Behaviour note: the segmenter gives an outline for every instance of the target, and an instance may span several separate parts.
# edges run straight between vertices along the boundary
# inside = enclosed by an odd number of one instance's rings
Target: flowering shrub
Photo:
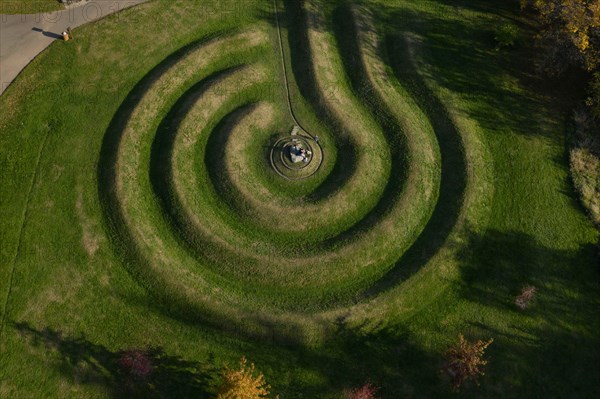
[[[533,286],[525,286],[522,290],[520,294],[515,298],[515,302],[516,306],[522,310],[527,309],[530,305],[537,291],[537,288]]]
[[[153,369],[152,363],[146,351],[138,349],[131,349],[123,352],[118,362],[119,365],[126,374],[138,378],[146,378],[152,373]]]
[[[486,365],[487,361],[483,360],[483,356],[485,349],[493,342],[493,338],[486,342],[479,340],[473,343],[466,340],[462,334],[459,337],[459,343],[449,349],[446,353],[447,362],[444,368],[452,379],[452,386],[453,390],[458,391],[464,382],[468,380],[474,380],[476,383],[478,377],[484,374],[482,367]]]
[[[348,390],[344,392],[344,399],[377,399],[376,394],[379,388],[375,386],[369,382],[366,382],[363,386],[356,388],[352,390]]]

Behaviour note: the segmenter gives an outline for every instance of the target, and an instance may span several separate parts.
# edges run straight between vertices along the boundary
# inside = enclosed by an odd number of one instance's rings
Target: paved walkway
[[[14,15],[0,14],[0,95],[16,77],[35,57],[55,40],[62,40],[62,33],[68,27],[74,28],[89,22],[96,20],[125,8],[139,4],[148,0],[85,0],[61,10],[47,13]]]

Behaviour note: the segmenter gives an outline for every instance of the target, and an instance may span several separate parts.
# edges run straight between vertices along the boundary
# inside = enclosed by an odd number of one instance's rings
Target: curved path
[[[34,14],[16,14],[12,15],[0,14],[0,94],[2,94],[23,69],[41,52],[55,40],[62,40],[61,33],[69,27],[74,28],[99,19],[124,9],[141,3],[148,0],[95,0],[82,2],[58,11]]]
[[[288,70],[285,57],[283,40],[281,31],[281,27],[277,2],[279,0],[273,0],[273,4],[276,22],[278,36],[280,55],[285,85],[288,108],[290,115],[295,124],[299,129],[300,133],[310,139],[315,145],[320,155],[318,162],[318,166],[311,173],[303,175],[302,177],[291,177],[280,171],[273,160],[273,154],[274,146],[271,152],[271,165],[274,171],[280,176],[288,180],[302,180],[315,174],[320,168],[323,162],[324,155],[322,147],[319,143],[316,135],[314,136],[300,124],[293,109],[290,91],[290,84],[288,76]]]

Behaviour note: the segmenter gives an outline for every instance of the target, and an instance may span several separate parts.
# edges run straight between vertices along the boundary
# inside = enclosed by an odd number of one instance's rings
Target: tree
[[[486,365],[487,361],[483,360],[484,350],[493,342],[493,338],[485,342],[480,340],[476,342],[472,343],[466,340],[462,334],[459,337],[459,343],[449,348],[446,353],[446,364],[443,369],[449,374],[452,379],[452,389],[457,392],[466,380],[474,380],[477,384],[477,378],[484,374],[482,367]]]
[[[542,60],[541,68],[551,75],[558,76],[571,66],[580,66],[590,72],[596,70],[600,64],[600,0],[521,0],[521,8],[531,8],[537,12],[544,27],[538,37],[546,50]]]
[[[238,369],[231,369],[226,365],[221,374],[223,382],[218,391],[217,399],[256,399],[267,398],[269,394],[270,386],[267,385],[263,374],[258,374],[255,378],[255,366],[251,363],[249,366],[245,357],[241,357]]]
[[[352,390],[348,390],[344,392],[344,399],[377,399],[376,392],[380,389],[368,381],[367,383],[359,387]]]

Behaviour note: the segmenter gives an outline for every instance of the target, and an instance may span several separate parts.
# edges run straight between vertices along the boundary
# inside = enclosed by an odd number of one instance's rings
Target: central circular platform
[[[282,177],[289,180],[300,180],[308,178],[312,176],[319,170],[323,160],[323,152],[321,147],[317,141],[308,134],[294,134],[284,136],[275,142],[271,149],[270,158],[271,164],[276,173]]]
[[[312,153],[311,148],[307,146],[300,142],[295,142],[297,143],[292,143],[286,147],[287,152],[289,152],[289,158],[293,164],[298,164],[302,163],[307,164],[312,160]],[[285,156],[286,151],[282,152],[282,156]]]

